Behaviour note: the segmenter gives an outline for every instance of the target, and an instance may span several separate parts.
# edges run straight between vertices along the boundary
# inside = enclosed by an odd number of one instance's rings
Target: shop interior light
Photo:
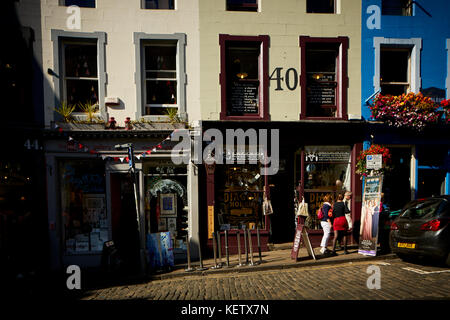
[[[244,72],[241,72],[237,74],[237,77],[241,79],[243,79],[247,77],[248,75],[248,74]]]

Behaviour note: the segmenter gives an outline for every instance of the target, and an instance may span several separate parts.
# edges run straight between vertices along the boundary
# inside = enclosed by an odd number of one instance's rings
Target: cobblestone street
[[[385,300],[450,299],[450,269],[441,267],[408,263],[396,258],[382,261],[363,261],[317,266],[243,273],[232,273],[197,276],[192,275],[173,279],[157,280],[142,284],[119,286],[84,292],[83,300],[125,300],[134,299],[157,300],[325,300]],[[372,283],[370,277],[375,274],[373,270],[379,270],[379,289],[375,288],[369,289]]]

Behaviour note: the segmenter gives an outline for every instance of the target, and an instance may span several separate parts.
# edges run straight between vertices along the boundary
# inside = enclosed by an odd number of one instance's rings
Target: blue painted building
[[[441,121],[418,131],[408,128],[400,128],[389,126],[385,123],[371,119],[371,111],[369,105],[377,93],[396,95],[409,92],[422,93],[437,102],[450,98],[450,1],[445,0],[412,1],[408,0],[362,0],[362,69],[362,117],[369,121],[367,134],[363,148],[368,148],[372,143],[386,145],[391,149],[393,170],[385,176],[384,186],[385,200],[392,210],[398,209],[409,200],[432,195],[450,193],[450,125]]]

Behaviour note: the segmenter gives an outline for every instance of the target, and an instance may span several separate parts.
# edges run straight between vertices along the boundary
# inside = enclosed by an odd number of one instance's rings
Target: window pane
[[[396,96],[400,95],[405,94],[408,92],[408,85],[390,85],[382,84],[381,87],[381,94],[384,95],[392,95]]]
[[[336,63],[338,55],[338,51],[335,45],[323,44],[310,44],[306,49],[306,59],[307,85],[306,89],[307,109],[306,115],[316,117],[336,117],[336,89],[337,85],[336,80]]]
[[[307,0],[307,13],[334,13],[334,4],[335,0]]]
[[[166,81],[150,80],[146,80],[146,104],[177,104],[177,97],[176,93],[177,83],[176,81]]]
[[[236,44],[231,43],[227,48],[226,57],[227,98],[227,114],[235,116],[249,114],[259,114],[259,88],[260,84],[259,79],[260,47],[260,43],[252,44],[254,43],[246,44],[242,43]]]
[[[227,0],[227,10],[230,11],[252,11],[256,12],[258,9],[258,5],[257,0]]]
[[[410,0],[382,0],[382,15],[390,15],[411,16],[412,14],[412,1]]]
[[[98,103],[98,81],[90,80],[66,80],[67,100],[68,105],[75,105],[76,107],[75,112],[80,112],[82,111],[78,106],[79,103],[85,104],[86,103],[94,104]]]
[[[146,79],[153,79],[153,80],[157,79],[161,80],[162,79],[172,79],[176,80],[176,72],[146,72]]]
[[[146,9],[174,9],[174,0],[145,0],[144,7]]]
[[[80,7],[95,8],[95,0],[65,0],[65,6],[68,6],[75,5]]]
[[[409,82],[408,76],[409,60],[409,50],[394,51],[390,50],[383,50],[382,48],[380,55],[380,76],[382,82]]]
[[[88,77],[97,78],[97,48],[96,44],[64,44],[65,76],[68,77]]]
[[[176,45],[175,43],[171,45],[166,45],[162,46],[154,45],[145,46],[145,67],[147,71],[151,70],[155,71],[156,70],[176,70]]]
[[[260,165],[255,165],[247,164],[245,165],[227,165],[216,167],[216,181],[215,185],[217,221],[219,225],[219,229],[238,229],[245,225],[247,229],[252,226],[257,227],[261,229],[265,228],[265,220],[262,211],[264,180],[260,175]]]

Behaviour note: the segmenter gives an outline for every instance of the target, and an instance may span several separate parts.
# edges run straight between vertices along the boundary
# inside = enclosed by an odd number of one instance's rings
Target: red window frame
[[[269,79],[268,72],[268,58],[269,36],[265,35],[253,36],[237,36],[225,34],[219,34],[220,54],[220,70],[221,100],[221,105],[220,120],[269,120],[268,107],[268,83]],[[259,88],[259,112],[256,114],[246,114],[237,116],[227,115],[227,72],[226,57],[227,43],[231,41],[235,43],[241,41],[243,45],[247,42],[260,43],[260,66],[263,66],[259,71],[259,79],[260,83]]]
[[[301,59],[300,63],[301,67],[300,83],[301,89],[301,105],[300,120],[348,120],[347,107],[348,74],[347,66],[348,48],[349,41],[348,37],[324,38],[314,38],[307,36],[300,36],[299,41],[301,55]],[[315,117],[307,116],[306,81],[307,81],[306,66],[306,53],[307,45],[312,43],[337,44],[339,48],[338,52],[336,74],[337,85],[336,90],[336,101],[337,117]]]

